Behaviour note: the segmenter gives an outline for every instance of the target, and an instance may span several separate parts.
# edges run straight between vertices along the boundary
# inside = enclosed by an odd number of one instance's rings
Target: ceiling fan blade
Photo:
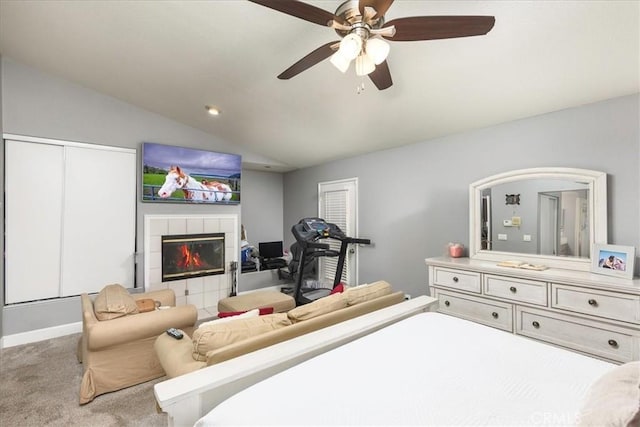
[[[284,80],[289,79],[315,65],[333,54],[339,45],[339,41],[333,41],[322,46],[313,51],[301,59],[279,75],[277,77]]]
[[[271,8],[280,12],[308,21],[320,25],[327,26],[329,22],[334,20],[341,24],[346,24],[343,19],[325,10],[306,3],[295,0],[248,0],[254,3]]]
[[[361,15],[364,16],[365,11],[365,7],[371,7],[375,9],[376,13],[373,18],[378,18],[384,15],[391,5],[394,0],[359,0],[359,10]]]
[[[370,79],[379,90],[383,90],[389,88],[393,84],[388,65],[386,60],[381,63],[377,65],[374,71],[369,74]]]
[[[487,33],[493,28],[495,21],[494,16],[418,16],[414,17],[398,18],[385,23],[384,27],[394,25],[396,29],[396,34],[392,37],[382,36],[393,41],[411,41],[441,39],[483,35]]]

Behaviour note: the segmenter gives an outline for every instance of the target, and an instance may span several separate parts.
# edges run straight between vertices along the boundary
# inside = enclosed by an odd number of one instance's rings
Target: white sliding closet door
[[[61,296],[77,295],[83,292],[97,292],[107,284],[118,283],[131,288],[134,282],[133,271],[135,246],[136,156],[126,152],[88,148],[66,147],[64,213],[63,234],[62,281]]]
[[[136,150],[25,137],[25,140],[5,140],[6,248],[5,268],[6,274],[6,304],[77,295],[84,292],[96,292],[109,283],[119,283],[126,287],[134,287],[135,222],[136,214]]]
[[[61,238],[63,170],[60,166],[63,161],[64,151],[62,146],[35,144],[29,144],[13,141],[5,141],[6,156],[5,161],[5,244],[6,248],[5,263],[6,303],[11,303],[56,297],[59,295],[60,261],[61,252],[60,243]]]

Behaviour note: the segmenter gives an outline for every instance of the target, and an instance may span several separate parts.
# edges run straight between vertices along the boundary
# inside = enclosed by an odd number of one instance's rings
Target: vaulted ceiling
[[[431,15],[495,15],[495,26],[487,35],[443,40],[392,43],[388,61],[394,85],[379,92],[367,77],[356,77],[352,67],[343,75],[326,60],[287,81],[275,77],[315,48],[339,38],[333,29],[314,24],[247,1],[4,1],[0,1],[0,54],[193,127],[272,159],[273,170],[290,170],[373,151],[404,145],[638,92],[640,88],[640,3],[636,1],[420,1],[396,0],[385,16],[386,21],[401,17]],[[308,1],[315,6],[334,13],[341,1]],[[210,103],[223,110],[219,117],[210,117],[204,109]],[[356,90],[364,82],[364,92]]]

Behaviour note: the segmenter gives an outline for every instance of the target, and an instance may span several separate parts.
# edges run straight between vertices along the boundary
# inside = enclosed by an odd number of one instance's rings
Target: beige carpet
[[[92,402],[82,406],[78,405],[78,392],[82,374],[82,365],[77,362],[75,352],[79,334],[67,336],[0,350],[0,425],[6,426],[167,426],[167,415],[157,412],[153,389],[154,384],[163,380],[162,378],[118,391],[99,396]]]

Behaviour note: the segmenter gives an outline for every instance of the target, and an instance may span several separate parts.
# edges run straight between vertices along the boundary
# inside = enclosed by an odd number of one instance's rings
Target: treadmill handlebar
[[[325,250],[329,250],[330,249],[330,245],[327,243],[310,242],[306,242],[305,245],[309,248]]]
[[[312,252],[307,256],[316,257],[336,257],[340,255],[340,252],[333,250],[320,250]]]
[[[337,240],[344,241],[349,238],[340,230],[333,229],[329,229],[328,232],[328,237],[332,238]]]
[[[345,239],[348,243],[355,244],[360,244],[369,245],[371,244],[371,240],[370,239],[356,238],[347,238]]]

